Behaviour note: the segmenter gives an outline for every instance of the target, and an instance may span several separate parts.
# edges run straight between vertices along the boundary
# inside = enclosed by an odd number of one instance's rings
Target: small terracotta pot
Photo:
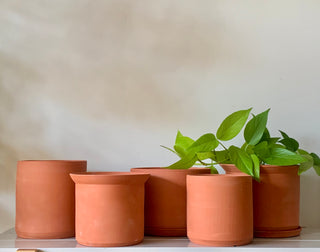
[[[212,174],[208,175],[187,175],[187,230],[188,238],[194,243],[209,246],[227,246],[244,245],[250,243],[253,238],[253,219],[252,196],[252,179],[249,175],[235,174],[217,175]]]
[[[70,173],[85,172],[87,165],[87,161],[48,160],[28,160],[24,161],[19,161],[17,165],[16,188],[16,221],[15,228],[17,235],[22,238],[43,239],[56,239],[61,238],[74,237],[75,231],[75,186],[69,175]]]
[[[87,246],[103,247],[124,246],[138,244],[143,240],[144,234],[144,185],[150,174],[140,174],[125,172],[91,172],[80,174],[70,174],[76,185],[76,239],[78,243]]]
[[[291,166],[278,166],[262,165],[260,168],[260,183],[253,181],[253,188],[254,210],[254,235],[257,237],[288,237],[300,235],[301,229],[299,225],[299,211],[300,189],[300,177],[298,174],[299,165]]]
[[[300,177],[298,174],[299,165],[287,166],[260,165],[260,183],[256,181],[253,181],[253,193],[254,215],[254,237],[276,238],[297,236],[301,233],[301,228],[299,225],[299,212],[300,190]],[[228,173],[242,173],[235,165],[225,164],[221,167]]]
[[[180,170],[155,167],[151,167],[149,168],[132,168],[131,172],[138,172],[147,173],[151,175],[146,184],[145,211],[145,235],[168,236],[186,236],[186,178],[187,174],[210,174],[210,169],[204,168],[193,168]]]

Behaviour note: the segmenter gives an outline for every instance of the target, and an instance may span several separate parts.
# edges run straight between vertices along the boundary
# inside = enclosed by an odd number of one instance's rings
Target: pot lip
[[[76,172],[70,173],[70,175],[73,181],[77,184],[134,184],[142,182],[145,182],[150,176],[150,174],[144,173],[122,172],[110,171],[107,171],[103,172]]]
[[[147,170],[158,171],[175,172],[184,173],[188,171],[189,170],[207,170],[211,168],[201,167],[193,167],[186,169],[171,169],[163,167],[135,167],[130,169],[132,170],[130,171],[142,171],[144,170],[149,171]]]
[[[252,182],[252,178],[250,175],[239,173],[233,173],[229,174],[201,174],[187,175],[187,181],[202,181],[200,180],[209,181],[218,181],[216,182],[223,181],[241,181],[250,183]]]
[[[112,171],[93,171],[91,172],[73,172],[69,174],[72,175],[82,176],[93,177],[102,177],[119,176],[129,176],[127,175],[137,176],[142,175],[147,173],[134,173],[130,172]]]
[[[251,176],[243,173],[232,173],[228,174],[188,174],[187,177],[194,177],[192,176],[197,177],[195,176],[199,177],[201,176],[212,177],[250,177],[251,179]]]
[[[51,159],[47,159],[49,160],[43,159],[44,160],[38,159],[40,160],[19,160],[18,163],[23,162],[66,162],[70,163],[81,162],[87,162],[87,160],[66,160],[60,159],[62,160],[56,159],[58,160]]]

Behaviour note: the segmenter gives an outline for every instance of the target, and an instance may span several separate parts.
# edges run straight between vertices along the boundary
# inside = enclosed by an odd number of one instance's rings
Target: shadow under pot
[[[300,235],[301,229],[299,225],[300,190],[300,177],[298,174],[299,165],[286,166],[260,165],[260,183],[254,180],[253,181],[253,194],[254,216],[254,237],[275,238],[280,238],[291,237]],[[221,167],[228,173],[242,173],[235,165],[225,164]]]
[[[89,172],[87,173],[70,175],[76,184],[76,239],[79,244],[87,246],[103,247],[124,246],[132,245],[140,243],[143,239],[144,235],[144,184],[150,175],[146,174],[138,174],[127,172]]]
[[[24,161],[18,161],[17,165],[16,186],[16,215],[15,228],[17,236],[21,238],[40,239],[54,239],[74,237],[75,233],[75,185],[69,175],[70,173],[85,172],[87,167],[87,161],[67,160],[26,160]]]
[[[212,174],[207,175],[187,175],[187,235],[191,242],[202,245],[209,246],[236,246],[248,244],[253,240],[253,220],[252,197],[252,180],[250,176],[241,174],[228,174],[224,175]]]
[[[157,167],[151,167],[149,168],[132,168],[131,171],[137,173],[146,173],[150,174],[150,179],[146,182],[145,211],[145,235],[166,236],[186,236],[186,176],[189,174],[209,174],[211,169],[205,168],[194,168],[178,170],[176,169],[169,169]]]

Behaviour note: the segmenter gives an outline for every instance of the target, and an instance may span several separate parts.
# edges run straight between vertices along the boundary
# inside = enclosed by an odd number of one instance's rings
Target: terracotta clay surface
[[[93,172],[80,174],[71,174],[72,179],[76,182],[76,239],[78,243],[87,246],[108,247],[133,245],[142,242],[144,235],[144,184],[150,175],[125,172]]]
[[[300,189],[300,177],[298,174],[299,165],[287,166],[260,165],[260,183],[254,180],[253,181],[253,192],[254,214],[254,237],[276,238],[297,236],[301,233],[301,228],[299,225],[299,211]],[[222,164],[221,167],[228,173],[242,173],[238,168],[231,164]]]
[[[131,172],[138,172],[147,173],[151,175],[146,184],[145,211],[145,235],[170,236],[186,236],[186,178],[187,174],[201,174],[210,173],[210,169],[204,168],[193,168],[180,170],[168,169],[156,167],[152,167],[148,168],[132,168]]]
[[[85,172],[87,165],[87,161],[50,160],[27,160],[25,161],[19,161],[17,165],[16,188],[16,223],[15,227],[17,235],[22,238],[43,239],[53,239],[73,237],[75,233],[75,186],[69,175],[70,173]]]
[[[251,177],[247,175],[237,174],[217,175],[212,174],[208,175],[187,175],[187,228],[188,238],[193,242],[201,245],[212,246],[232,246],[248,244],[252,241],[253,237],[252,181]]]
[[[254,218],[255,237],[288,237],[300,235],[301,228],[299,226],[299,210],[300,188],[300,177],[298,173],[299,166],[272,166],[262,165],[260,168],[260,175],[261,181],[260,183],[253,181]]]

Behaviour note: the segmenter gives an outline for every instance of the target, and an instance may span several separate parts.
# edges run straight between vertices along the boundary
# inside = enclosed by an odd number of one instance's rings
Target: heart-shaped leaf
[[[250,156],[253,162],[253,169],[254,179],[259,182],[260,182],[260,161],[258,157],[254,154],[251,154]]]
[[[229,149],[230,154],[232,162],[234,163],[239,170],[249,175],[254,176],[253,169],[253,162],[250,156],[244,151],[239,148],[234,146],[230,146]]]
[[[195,141],[192,139],[186,136],[183,136],[179,130],[177,133],[177,134],[175,142],[174,149],[180,157],[184,157],[187,153],[187,148],[191,146]]]
[[[314,162],[313,167],[317,174],[318,175],[320,176],[320,159],[318,155],[314,153],[309,154],[312,156]]]
[[[250,109],[246,110],[241,110],[233,113],[226,118],[224,120],[219,127],[216,134],[218,139],[224,141],[230,140],[239,134],[239,133],[245,124],[252,109],[251,107]]]
[[[298,172],[298,175],[302,175],[300,174],[310,169],[314,164],[313,157],[309,154],[305,154],[301,155],[308,161],[306,161],[300,164]]]
[[[175,163],[165,168],[174,169],[187,169],[193,166],[197,160],[197,156],[193,153],[190,153],[188,154]]]
[[[190,146],[186,149],[187,153],[191,153],[206,152],[214,150],[219,144],[219,143],[215,136],[212,133],[208,133],[203,135],[199,138]]]
[[[249,145],[255,145],[259,142],[263,135],[265,131],[268,117],[268,114],[270,109],[267,110],[253,117],[247,124],[244,131],[244,137],[246,141]]]
[[[270,156],[265,158],[263,158],[263,160],[266,164],[275,165],[293,165],[300,164],[307,161],[308,160],[304,157],[298,154],[288,150],[284,148],[275,147],[270,149]]]
[[[287,149],[294,152],[298,150],[299,146],[299,144],[295,139],[291,138],[285,138],[279,141],[279,142],[283,144]]]

